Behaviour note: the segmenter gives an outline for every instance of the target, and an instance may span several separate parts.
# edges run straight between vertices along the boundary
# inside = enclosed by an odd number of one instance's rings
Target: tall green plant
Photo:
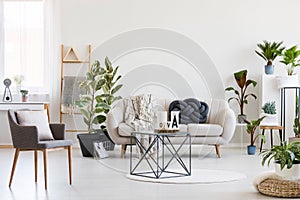
[[[121,98],[120,96],[115,96],[116,92],[123,86],[121,85],[117,85],[118,80],[121,78],[121,74],[117,76],[118,66],[114,69],[111,63],[107,57],[105,59],[105,68],[102,68],[98,60],[95,61],[89,70],[86,74],[86,79],[80,83],[80,89],[84,89],[88,92],[84,95],[80,95],[80,99],[75,102],[76,105],[80,110],[83,115],[84,122],[87,126],[89,133],[95,133],[94,125],[102,125],[106,120],[106,115],[109,111],[113,102]],[[101,127],[105,129],[105,125]]]
[[[298,66],[300,66],[300,60],[298,58],[300,55],[300,51],[297,46],[297,45],[294,46],[290,48],[285,50],[282,57],[283,57],[283,60],[279,61],[283,63],[287,66],[287,71],[288,75],[293,75],[294,73],[294,69]]]
[[[260,52],[256,50],[255,51],[257,54],[267,62],[267,65],[272,65],[272,63],[276,58],[282,54],[282,51],[286,48],[281,46],[283,42],[284,41],[278,42],[269,42],[265,40],[264,39],[263,43],[257,44],[257,45],[260,50]]]
[[[224,90],[227,91],[234,91],[236,97],[232,97],[228,99],[228,102],[232,101],[230,100],[235,100],[238,102],[240,109],[240,114],[243,115],[244,113],[244,105],[247,104],[248,104],[248,97],[251,96],[255,99],[257,99],[256,95],[252,93],[248,94],[246,93],[248,86],[253,85],[254,88],[257,84],[257,82],[253,80],[247,79],[247,70],[244,70],[234,73],[234,77],[239,87],[239,90],[236,89],[232,87],[228,87]]]

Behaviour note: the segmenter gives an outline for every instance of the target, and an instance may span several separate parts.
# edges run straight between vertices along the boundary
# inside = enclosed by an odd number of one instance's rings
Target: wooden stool
[[[279,131],[280,141],[281,143],[282,141],[282,134],[283,126],[269,126],[263,125],[259,127],[261,128],[259,129],[262,129],[262,136],[263,134],[264,136],[265,130],[270,130],[271,144],[271,149],[273,146],[273,130],[277,130]],[[260,152],[262,151],[263,142],[263,138],[261,141]]]

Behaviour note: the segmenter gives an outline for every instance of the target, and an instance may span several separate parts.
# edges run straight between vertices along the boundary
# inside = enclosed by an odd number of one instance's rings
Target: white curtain
[[[4,16],[3,9],[3,0],[0,0],[0,77],[2,77],[4,73],[4,18],[3,14]]]
[[[55,121],[58,122],[59,120],[60,104],[59,106],[60,96],[60,47],[61,41],[60,18],[60,0],[44,0],[44,13],[45,35],[44,33],[45,39],[44,62],[45,75],[44,78],[47,84],[46,84],[48,89],[50,98],[49,97],[50,102],[51,116],[51,121]]]
[[[29,1],[25,0],[11,1],[4,1],[4,17],[5,21],[4,25],[5,45],[5,62],[4,75],[8,78],[13,78],[18,75],[24,76],[24,81],[21,85],[33,92],[44,90],[44,84],[42,74],[44,73],[43,62],[43,44],[44,40],[43,33],[43,7],[42,0],[38,1]]]

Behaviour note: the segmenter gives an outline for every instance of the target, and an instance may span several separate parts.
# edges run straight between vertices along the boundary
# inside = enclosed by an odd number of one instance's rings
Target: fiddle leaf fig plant
[[[240,109],[240,115],[244,115],[244,105],[247,104],[248,104],[248,97],[251,96],[255,99],[257,99],[256,95],[252,93],[246,93],[248,87],[251,85],[254,87],[257,85],[257,82],[253,80],[249,79],[247,81],[247,70],[241,70],[241,71],[234,73],[234,77],[239,88],[240,89],[236,89],[232,87],[228,87],[224,90],[227,91],[233,91],[235,95],[234,97],[230,97],[228,100],[229,103],[231,100],[235,100],[238,102]]]
[[[76,105],[80,110],[83,115],[84,122],[87,126],[89,134],[95,132],[94,126],[99,124],[104,131],[106,127],[104,124],[106,120],[106,115],[109,111],[113,102],[122,98],[119,96],[114,96],[117,92],[122,86],[121,84],[117,84],[118,80],[122,77],[120,75],[116,77],[119,67],[114,68],[108,58],[106,56],[105,61],[105,68],[101,67],[100,63],[97,59],[86,74],[86,79],[80,83],[80,89],[85,89],[87,94],[80,95],[80,99],[75,102]]]

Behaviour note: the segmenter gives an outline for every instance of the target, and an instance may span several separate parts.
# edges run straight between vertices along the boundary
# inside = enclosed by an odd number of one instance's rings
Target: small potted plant
[[[264,118],[264,116],[254,120],[250,121],[250,122],[246,120],[245,122],[247,123],[247,128],[246,130],[249,135],[250,133],[250,145],[247,146],[247,151],[249,155],[254,155],[256,151],[256,147],[255,142],[257,138],[261,137],[264,143],[265,141],[265,136],[261,134],[257,134],[255,137],[255,132],[257,128],[260,124],[261,122]]]
[[[255,99],[257,99],[256,95],[252,93],[247,94],[246,92],[248,87],[248,86],[252,85],[254,88],[257,84],[257,82],[253,80],[249,79],[247,81],[247,70],[241,70],[241,71],[234,73],[234,77],[239,88],[239,90],[232,87],[228,87],[224,90],[227,91],[232,91],[234,92],[236,96],[234,97],[229,98],[228,101],[229,103],[231,100],[235,100],[238,102],[240,109],[240,113],[238,116],[238,122],[240,123],[244,123],[245,118],[246,120],[246,116],[244,113],[244,105],[247,104],[248,104],[248,97],[251,96]]]
[[[264,40],[263,43],[257,44],[257,45],[260,50],[260,52],[256,50],[255,51],[257,54],[267,62],[265,66],[265,74],[273,74],[274,72],[274,67],[273,62],[276,58],[282,54],[282,51],[286,48],[281,46],[283,42],[284,41],[278,42],[269,42]]]
[[[22,103],[23,102],[27,102],[28,100],[28,92],[30,91],[24,89],[20,90]]]
[[[262,112],[261,116],[265,116],[265,117],[261,123],[261,124],[266,125],[272,126],[273,125],[278,125],[276,110],[276,105],[275,101],[270,101],[272,102],[267,102],[262,106],[263,114]]]
[[[300,142],[292,142],[288,144],[285,140],[280,144],[282,145],[277,145],[273,146],[270,150],[265,150],[261,152],[262,158],[262,163],[263,167],[267,162],[268,167],[273,159],[274,160],[275,166],[275,171],[277,174],[285,179],[294,180],[298,180],[300,177]]]
[[[300,50],[299,50],[297,45],[295,45],[288,49],[286,49],[282,55],[282,59],[280,62],[286,65],[287,73],[288,76],[278,76],[277,79],[278,86],[279,88],[291,86],[299,86],[298,80],[298,76],[294,71],[296,67],[300,66],[300,62],[299,58],[300,54]]]
[[[78,134],[77,137],[80,143],[83,156],[92,157],[93,147],[93,143],[95,140],[101,140],[101,138],[99,139],[99,134],[104,135],[112,142],[106,130],[105,122],[106,120],[106,115],[109,111],[113,102],[121,98],[120,96],[116,96],[117,91],[123,86],[121,84],[117,85],[118,80],[121,78],[121,74],[117,76],[118,69],[119,67],[114,68],[108,58],[106,56],[105,61],[105,68],[100,66],[100,62],[96,60],[86,75],[86,79],[80,83],[80,88],[86,90],[88,94],[80,95],[80,99],[75,102],[76,105],[80,110],[83,115],[83,119],[85,124],[87,125],[88,133],[92,134]],[[97,128],[100,127],[101,129]]]

